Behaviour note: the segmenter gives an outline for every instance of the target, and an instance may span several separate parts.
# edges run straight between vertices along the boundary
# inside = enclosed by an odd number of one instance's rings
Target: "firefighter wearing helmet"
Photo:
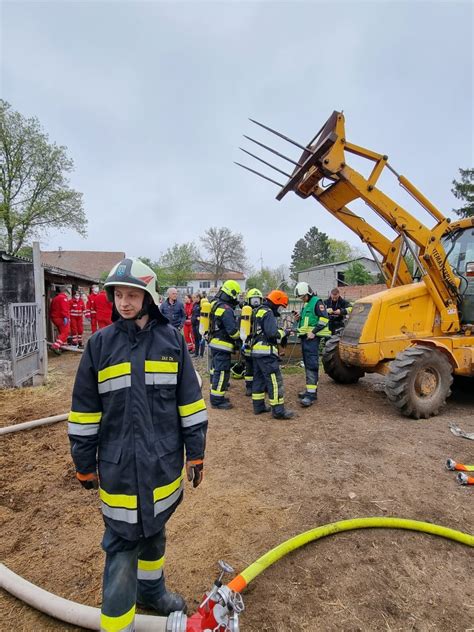
[[[293,419],[294,413],[284,408],[284,393],[283,382],[279,362],[278,344],[286,341],[285,331],[278,328],[277,317],[288,305],[288,297],[286,293],[280,290],[273,290],[265,298],[261,307],[257,307],[253,317],[251,352],[254,370],[252,391],[253,413],[257,415],[271,411],[273,418],[278,419]],[[268,391],[270,407],[265,405],[265,391]]]
[[[183,456],[185,452],[187,477],[196,488],[202,480],[207,418],[207,413],[200,386],[183,337],[160,312],[155,272],[139,260],[126,258],[113,267],[104,285],[114,306],[111,326],[98,331],[90,338],[80,364],[75,381],[68,431],[77,478],[86,489],[97,489],[100,481],[99,494],[105,527],[102,545],[106,555],[101,616],[101,631],[134,630],[135,608],[138,602],[166,617],[170,612],[187,609],[181,596],[166,589],[164,577],[165,525],[183,497]]]
[[[317,399],[317,392],[319,376],[319,344],[320,340],[317,334],[327,327],[329,320],[324,302],[315,294],[310,286],[305,282],[298,282],[295,288],[295,297],[301,299],[303,304],[300,315],[297,331],[300,338],[306,379],[306,390],[299,394],[300,402],[303,407],[310,407]]]
[[[245,364],[245,378],[246,396],[251,397],[252,393],[253,376],[254,372],[253,367],[253,361],[251,353],[251,343],[252,339],[250,326],[249,334],[244,342],[242,353]],[[250,323],[253,321],[256,311],[263,304],[263,293],[257,288],[252,288],[247,291],[245,304],[249,310],[250,319]]]
[[[226,410],[232,408],[232,404],[225,396],[229,383],[231,367],[231,355],[236,349],[239,343],[240,332],[236,322],[234,310],[238,303],[239,295],[241,291],[240,285],[235,280],[229,280],[224,282],[211,305],[209,333],[209,346],[212,356],[212,371],[210,397],[211,407]]]

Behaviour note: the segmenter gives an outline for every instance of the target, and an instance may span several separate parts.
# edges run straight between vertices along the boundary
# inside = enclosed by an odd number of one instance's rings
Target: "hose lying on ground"
[[[50,616],[73,625],[93,630],[100,630],[100,610],[89,606],[82,605],[55,595],[34,585],[13,572],[0,563],[0,587],[29,605]],[[143,615],[137,615],[135,619],[135,628],[137,632],[166,632],[167,617]]]
[[[67,420],[68,414],[59,415],[43,418],[29,421],[5,427],[0,428],[0,435],[2,435],[19,431],[33,428],[39,426],[55,423],[61,421]]]
[[[329,535],[351,530],[367,528],[393,528],[417,531],[439,536],[456,541],[474,548],[474,536],[463,532],[426,522],[392,517],[369,517],[344,520],[321,526],[298,535],[281,544],[269,551],[249,566],[231,581],[227,586],[232,590],[240,592],[255,578],[270,566],[292,551],[299,548],[312,541],[317,540]]]

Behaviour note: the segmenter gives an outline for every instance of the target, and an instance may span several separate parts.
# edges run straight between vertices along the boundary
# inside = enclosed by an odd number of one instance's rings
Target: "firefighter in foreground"
[[[196,488],[202,480],[207,420],[207,411],[183,336],[159,312],[155,273],[141,261],[127,258],[113,268],[105,283],[106,291],[114,302],[113,324],[92,336],[82,357],[76,378],[68,427],[72,455],[79,481],[87,490],[98,487],[105,527],[102,545],[106,555],[101,616],[101,630],[109,632],[133,630],[136,602],[150,608],[165,616],[171,612],[186,609],[185,601],[180,595],[167,591],[164,578],[165,524],[181,501],[183,494],[183,454],[185,450],[187,478]]]
[[[328,326],[329,318],[323,301],[317,296],[306,282],[298,282],[295,288],[295,294],[296,298],[300,298],[304,304],[301,311],[297,331],[300,338],[306,379],[306,390],[299,394],[300,402],[303,407],[310,407],[317,399],[317,392],[319,376],[319,341],[318,333],[320,333]]]
[[[254,413],[257,415],[271,411],[274,419],[291,419],[294,415],[293,411],[286,410],[284,406],[284,393],[283,382],[279,362],[278,343],[284,344],[286,340],[285,332],[278,328],[277,318],[281,311],[288,306],[288,297],[286,293],[280,290],[273,290],[265,298],[261,307],[254,310],[252,321],[252,334],[251,351],[254,373],[253,377],[252,398]],[[268,393],[270,406],[265,405],[265,389]]]
[[[236,322],[234,310],[238,303],[238,298],[241,291],[239,284],[233,280],[227,280],[222,286],[211,305],[209,332],[209,345],[212,355],[212,373],[211,380],[210,401],[213,408],[228,410],[233,407],[231,403],[225,396],[229,384],[231,365],[231,355],[236,349],[240,341],[240,332]]]

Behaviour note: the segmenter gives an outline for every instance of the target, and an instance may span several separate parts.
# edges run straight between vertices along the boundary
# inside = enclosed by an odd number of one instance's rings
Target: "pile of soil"
[[[211,410],[204,483],[194,491],[188,484],[184,501],[168,524],[166,572],[168,586],[183,593],[192,613],[217,575],[217,560],[223,559],[239,571],[280,542],[311,528],[344,519],[368,516],[395,516],[431,522],[467,532],[473,531],[474,517],[473,488],[458,486],[454,474],[444,469],[447,456],[468,464],[474,461],[474,443],[451,434],[447,425],[453,421],[468,431],[474,431],[474,392],[456,393],[443,413],[434,419],[416,421],[403,418],[388,404],[379,375],[363,378],[358,385],[338,386],[322,375],[318,403],[308,410],[298,407],[297,394],[304,384],[302,373],[285,375],[288,406],[299,412],[293,421],[275,421],[268,415],[254,417],[242,381],[233,381],[229,394],[236,408],[227,412]],[[241,618],[241,632],[396,631],[474,630],[474,550],[448,540],[412,532],[376,529],[343,533],[315,542],[289,555],[254,580],[243,594],[246,608]],[[100,546],[103,526],[96,492],[85,491],[75,481],[64,422],[0,438],[1,479],[0,494],[0,556],[10,569],[44,588],[69,599],[94,606],[100,606],[103,556]],[[68,411],[77,355],[67,354],[51,360],[52,382],[39,393],[36,405],[33,388],[0,393],[0,406],[9,413],[0,419],[2,425]],[[7,630],[79,630],[40,614],[4,592],[0,596],[0,628]],[[204,392],[209,381],[204,376]]]

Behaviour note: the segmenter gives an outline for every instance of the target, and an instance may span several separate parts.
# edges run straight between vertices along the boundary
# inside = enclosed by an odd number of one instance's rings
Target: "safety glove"
[[[193,482],[193,488],[197,488],[202,481],[203,477],[203,467],[204,467],[202,458],[196,460],[191,460],[186,462],[186,469],[187,477],[188,481]]]
[[[97,474],[95,473],[81,474],[80,472],[76,472],[76,477],[84,488],[89,490],[92,489],[98,489],[99,486]]]
[[[66,325],[67,325],[69,321],[67,317],[64,317],[63,320],[63,324]]]

